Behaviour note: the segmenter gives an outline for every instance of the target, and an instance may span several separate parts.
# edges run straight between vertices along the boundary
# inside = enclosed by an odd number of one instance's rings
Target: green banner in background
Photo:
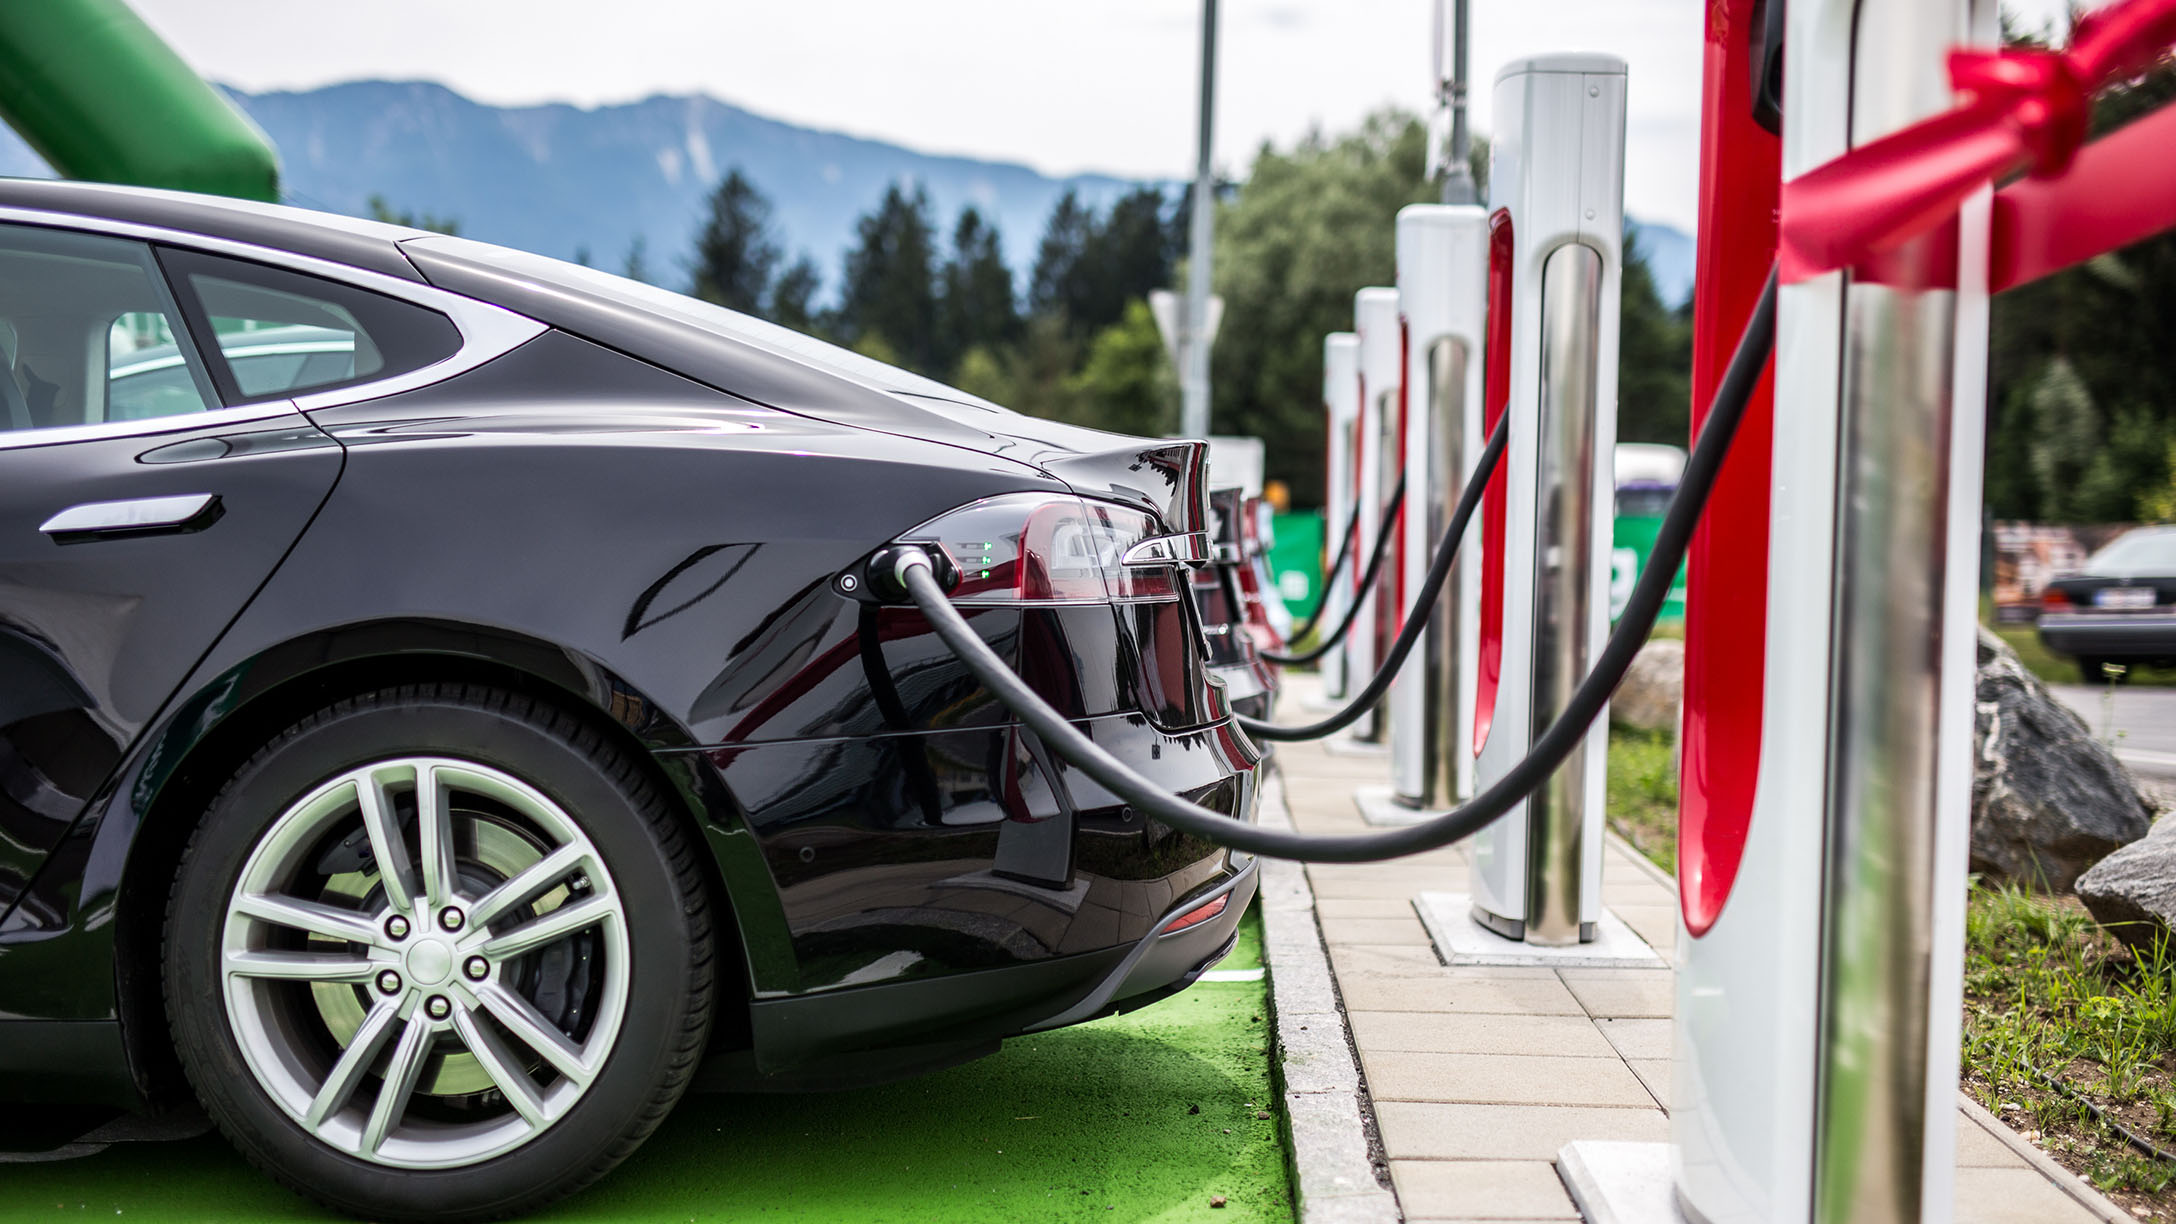
[[[1610,614],[1613,622],[1620,616],[1636,582],[1651,556],[1663,519],[1660,514],[1618,515],[1614,520],[1610,591]],[[1685,606],[1685,571],[1681,565],[1659,616],[1659,623],[1673,624],[1682,623]]]
[[[1274,515],[1272,527],[1274,542],[1269,559],[1281,596],[1295,619],[1303,620],[1312,615],[1320,598],[1323,570],[1328,561],[1323,555],[1324,519],[1320,511],[1294,511]]]
[[[1319,511],[1294,511],[1274,516],[1275,544],[1269,556],[1281,595],[1294,618],[1305,619],[1313,613],[1319,599],[1325,558],[1323,550],[1324,521]],[[1617,619],[1651,553],[1662,521],[1660,514],[1619,515],[1614,521],[1610,592],[1612,621]],[[1684,573],[1682,565],[1659,618],[1662,623],[1681,624],[1684,614]]]

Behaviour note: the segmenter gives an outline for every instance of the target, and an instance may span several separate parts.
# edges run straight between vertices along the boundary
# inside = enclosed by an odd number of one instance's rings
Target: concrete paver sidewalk
[[[1559,1149],[1574,1140],[1667,1140],[1674,989],[1672,968],[1519,968],[1448,966],[1440,960],[1413,907],[1420,892],[1465,889],[1469,871],[1463,849],[1452,847],[1380,865],[1310,865],[1306,870],[1333,976],[1347,1016],[1399,1204],[1407,1221],[1579,1219],[1554,1163]],[[2063,1224],[2126,1219],[2114,1206],[1961,1097],[1957,1220],[1986,1224]],[[1332,753],[1316,742],[1281,746],[1278,761],[1293,824],[1307,834],[1364,830],[1353,790],[1388,780],[1384,758]],[[1614,839],[1604,852],[1604,903],[1672,964],[1677,930],[1675,888],[1669,878]],[[1311,677],[1294,677],[1283,717],[1295,719],[1293,696],[1313,689]]]

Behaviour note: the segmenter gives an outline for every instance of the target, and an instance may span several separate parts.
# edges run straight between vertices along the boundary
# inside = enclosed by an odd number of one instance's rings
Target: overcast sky
[[[201,73],[252,92],[369,78],[437,80],[485,103],[617,103],[657,93],[705,92],[768,116],[940,152],[1016,161],[1056,174],[1090,170],[1169,178],[1191,175],[1199,48],[1199,0],[505,0],[377,0],[363,4],[296,4],[291,0],[130,0]],[[1263,140],[1286,145],[1313,127],[1339,132],[1382,105],[1426,106],[1431,0],[1222,0],[1215,157],[1226,173],[1242,173]],[[1690,231],[1694,227],[1702,0],[1472,0],[1474,125],[1490,128],[1489,80],[1505,61],[1545,50],[1608,50],[1629,61],[1627,211]],[[2063,0],[2010,0],[2031,21],[2060,10]]]

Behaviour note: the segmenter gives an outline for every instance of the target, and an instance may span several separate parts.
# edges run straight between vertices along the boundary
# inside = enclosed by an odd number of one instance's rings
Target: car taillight
[[[1218,896],[1204,904],[1188,911],[1170,923],[1165,929],[1163,933],[1167,935],[1190,927],[1215,917],[1226,909],[1230,895],[1226,893]]]
[[[2058,588],[2050,587],[2042,593],[2041,602],[2043,611],[2061,611],[2069,609],[2073,606],[2072,602],[2064,592]]]
[[[960,572],[960,582],[952,593],[954,603],[973,606],[1171,601],[1179,598],[1177,564],[1127,564],[1128,553],[1161,535],[1157,522],[1146,513],[1123,506],[1067,496],[1028,493],[989,498],[956,509],[901,537],[907,541],[938,544]]]

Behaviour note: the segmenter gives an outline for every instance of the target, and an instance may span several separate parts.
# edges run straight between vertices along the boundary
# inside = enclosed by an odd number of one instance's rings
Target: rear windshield
[[[550,287],[563,288],[642,309],[749,345],[785,355],[838,376],[888,392],[948,400],[1002,412],[1006,409],[937,381],[895,367],[760,318],[594,268],[467,239],[435,235],[423,240],[435,249]]]
[[[2155,528],[2129,531],[2088,559],[2084,572],[2089,575],[2111,577],[2176,576],[2176,529]]]

